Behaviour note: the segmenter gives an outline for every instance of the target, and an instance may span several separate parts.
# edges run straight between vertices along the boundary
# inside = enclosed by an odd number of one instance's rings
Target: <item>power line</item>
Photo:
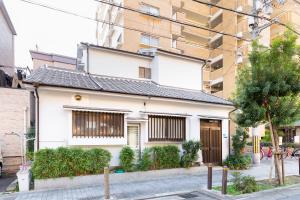
[[[58,8],[57,8],[40,3],[35,2],[28,0],[18,0],[20,1],[37,6],[49,9],[55,11],[70,15],[71,15],[85,19],[97,22],[99,22],[110,25],[122,28],[129,30],[147,34],[153,36],[160,37],[168,39],[173,39],[173,38],[162,35],[154,34],[137,29],[126,26],[113,23],[105,21],[106,20],[100,20],[85,16],[81,15],[77,13],[72,12]],[[193,45],[206,50],[216,50],[221,49],[219,50],[227,51],[232,53],[236,53],[237,51],[227,49],[223,48],[217,48],[213,49],[208,47],[209,46],[198,44],[200,43],[190,42],[185,40],[179,39],[175,40],[189,45]]]
[[[34,5],[42,7],[66,14],[72,15],[78,17],[89,20],[97,22],[99,22],[110,25],[122,28],[129,30],[147,34],[151,36],[161,37],[164,38],[169,39],[173,39],[173,38],[162,35],[155,34],[130,27],[113,23],[105,21],[106,20],[100,20],[85,16],[81,15],[77,13],[72,12],[58,8],[57,8],[40,3],[35,2],[28,0],[18,0],[20,1]],[[194,42],[190,42],[186,40],[180,39],[175,40],[189,45],[193,45],[206,50],[216,50],[220,49],[226,51],[234,53],[236,53],[236,51],[228,49],[222,48],[217,48],[213,49],[208,47],[209,46],[199,44],[199,43]]]
[[[293,29],[287,25],[281,22],[277,21],[273,19],[268,18],[263,16],[256,15],[245,12],[239,11],[233,10],[235,9],[228,8],[214,4],[207,2],[205,2],[197,0],[192,0],[198,3],[203,4],[205,5],[214,7],[225,10],[232,12],[233,12],[243,15],[250,16],[255,18],[259,18],[260,19],[269,21],[269,22],[278,24],[285,27],[286,28],[290,30],[298,35],[300,35],[300,33]]]
[[[189,23],[178,21],[171,18],[166,17],[144,12],[139,10],[124,6],[116,4],[101,0],[95,0],[95,1],[106,4],[111,6],[116,7],[134,12],[144,15],[157,18],[160,19],[169,21],[175,23],[185,26],[189,26],[195,28],[204,30],[216,33],[227,36],[234,37],[234,38],[246,41],[250,41],[250,40],[243,38],[237,36],[232,34],[226,33],[222,33],[222,32],[207,28],[203,26],[200,26]]]

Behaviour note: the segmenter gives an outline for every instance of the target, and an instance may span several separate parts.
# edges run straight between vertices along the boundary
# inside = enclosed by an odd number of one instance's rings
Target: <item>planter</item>
[[[30,183],[30,169],[26,168],[22,169],[20,169],[17,173],[18,183],[19,187],[19,191],[21,192],[25,191],[29,191]]]
[[[183,168],[169,169],[158,170],[146,171],[133,172],[123,173],[116,173],[110,174],[109,179],[110,177],[110,183],[114,184],[115,183],[127,183],[141,181],[152,180],[157,179],[168,176],[173,176],[193,174],[198,174],[202,172],[206,172],[206,167],[202,166],[200,167],[194,167],[187,169]],[[104,178],[102,173],[98,175],[92,175],[72,177],[67,177],[48,179],[35,179],[34,184],[36,190],[50,189],[67,188],[87,186],[92,186],[99,185],[99,186],[103,184],[103,180]]]

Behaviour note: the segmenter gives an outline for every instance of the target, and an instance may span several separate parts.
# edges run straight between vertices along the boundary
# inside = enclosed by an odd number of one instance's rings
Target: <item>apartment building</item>
[[[171,0],[167,1],[149,0],[112,0],[111,3],[133,9],[131,10],[121,8],[107,4],[99,4],[97,17],[101,21],[109,22],[109,24],[103,23],[98,26],[98,44],[109,47],[141,53],[150,54],[158,47],[170,51],[187,55],[204,58],[210,61],[204,68],[202,89],[207,92],[225,98],[230,98],[235,90],[235,77],[237,73],[237,69],[248,62],[248,53],[251,49],[249,41],[243,39],[251,39],[251,30],[249,26],[252,20],[247,16],[230,11],[221,9],[214,6],[209,6],[190,0]],[[287,24],[292,23],[296,29],[300,27],[300,23],[298,19],[300,14],[297,10],[300,6],[296,1],[291,0],[287,0],[284,5],[280,5],[274,0],[271,8],[265,11],[264,17],[278,17],[279,21]],[[233,10],[251,13],[253,5],[253,0],[211,0],[206,1],[221,7],[225,7]],[[265,45],[269,45],[272,39],[284,32],[285,28],[277,24],[273,24],[262,31],[259,38],[260,42]],[[173,19],[177,21],[194,25],[194,27],[171,22],[163,18]],[[214,31],[231,34],[236,37],[219,34]],[[153,16],[145,15],[132,10],[142,11]],[[260,20],[260,26],[269,22]],[[258,1],[257,8],[263,5]],[[203,29],[212,29],[213,31],[208,31]],[[195,28],[200,26],[204,28]]]
[[[168,1],[146,0],[138,0],[134,1],[130,0],[117,0],[112,2],[117,4],[153,15],[153,16],[146,15],[106,4],[100,4],[98,10],[98,19],[104,21],[112,23],[110,24],[104,23],[99,26],[99,31],[98,43],[108,47],[149,54],[157,47],[177,53],[209,59],[212,61],[204,68],[202,89],[207,92],[225,98],[229,98],[234,90],[234,78],[236,74],[236,65],[243,60],[242,54],[237,53],[238,45],[242,46],[242,42],[237,38],[231,36],[227,36],[206,30],[204,29],[212,29],[218,32],[225,32],[230,34],[236,36],[239,31],[244,37],[243,33],[248,31],[247,17],[237,15],[236,13],[212,7],[190,0],[172,0]],[[238,1],[215,0],[211,2],[228,8],[237,9],[244,9],[248,8],[248,0]],[[171,19],[182,22],[194,25],[188,26],[169,21],[161,18]],[[121,26],[114,26],[111,24],[117,24]]]

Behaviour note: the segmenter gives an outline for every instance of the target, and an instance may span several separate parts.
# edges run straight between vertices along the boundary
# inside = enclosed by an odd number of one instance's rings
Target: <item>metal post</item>
[[[208,166],[208,178],[207,185],[207,189],[210,190],[212,189],[212,163],[209,163]]]
[[[223,167],[222,182],[222,194],[227,194],[227,181],[228,171],[228,167],[226,166]]]
[[[110,168],[106,167],[104,169],[104,198],[105,200],[109,200],[110,198],[109,182],[109,169]]]

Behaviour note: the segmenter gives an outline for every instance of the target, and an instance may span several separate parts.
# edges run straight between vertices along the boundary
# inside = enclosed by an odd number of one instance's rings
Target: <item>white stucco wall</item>
[[[93,74],[105,75],[110,76],[129,78],[133,78],[135,79],[139,78],[139,67],[150,67],[151,58],[146,58],[132,55],[128,54],[124,54],[113,51],[102,50],[98,49],[90,48],[89,51],[89,72]]]
[[[193,115],[187,117],[186,130],[186,139],[191,139],[200,140],[200,120],[198,115],[203,115],[214,116],[223,118],[228,118],[228,112],[233,108],[222,106],[216,106],[191,102],[176,101],[157,99],[151,99],[144,97],[117,95],[109,95],[106,93],[96,93],[80,90],[56,89],[57,91],[39,88],[40,104],[40,148],[55,148],[61,146],[100,146],[112,152],[113,158],[110,165],[119,165],[118,154],[123,145],[127,145],[127,119],[125,119],[124,129],[125,131],[125,138],[78,138],[72,137],[72,111],[64,109],[63,105],[106,108],[109,109],[124,109],[131,110],[131,113],[125,114],[125,118],[146,117],[148,115],[141,114],[140,111],[175,113],[179,113]],[[224,119],[222,125],[222,132],[223,138],[222,142],[223,150],[223,159],[228,155],[228,120]],[[147,132],[148,128],[147,121],[141,122],[141,148],[161,143],[148,142],[148,136]],[[75,93],[82,95],[82,101],[75,101],[74,97]],[[167,143],[170,144],[181,144],[179,143]]]
[[[0,65],[7,66],[14,66],[14,37],[9,27],[3,14],[0,9]]]
[[[191,89],[201,90],[202,82],[201,78],[202,76],[202,70],[203,62],[194,60],[188,59],[181,57],[169,55],[159,53],[153,60],[152,64],[153,74],[153,80],[162,85]]]

